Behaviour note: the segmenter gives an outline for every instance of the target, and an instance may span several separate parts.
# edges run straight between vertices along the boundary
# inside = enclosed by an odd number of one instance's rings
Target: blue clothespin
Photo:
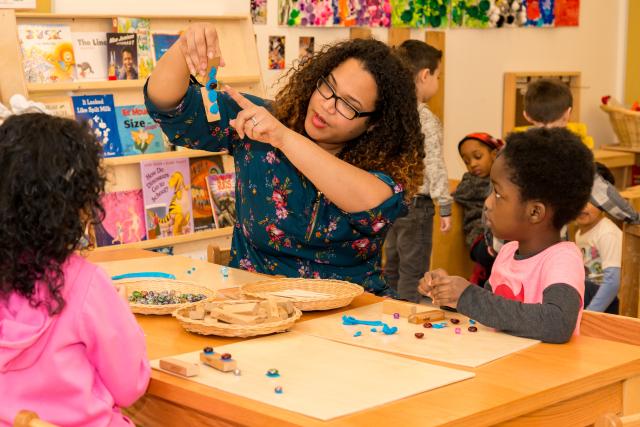
[[[158,272],[134,272],[132,273],[127,273],[119,275],[112,276],[112,280],[118,280],[132,278],[160,278],[176,280],[176,276],[172,274],[168,273]]]
[[[219,108],[217,100],[217,94],[216,90],[218,86],[218,82],[216,78],[217,72],[217,68],[212,67],[209,73],[209,79],[206,85],[206,89],[208,93],[208,99],[212,104],[210,108],[210,112],[214,114],[219,114]]]

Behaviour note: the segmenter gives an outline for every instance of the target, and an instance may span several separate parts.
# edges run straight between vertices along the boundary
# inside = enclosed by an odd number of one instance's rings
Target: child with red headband
[[[458,144],[458,150],[468,170],[464,175],[453,196],[455,201],[463,207],[463,228],[466,243],[470,249],[471,258],[476,263],[470,281],[481,285],[489,276],[495,257],[495,253],[491,248],[491,242],[487,242],[484,235],[485,229],[482,218],[484,202],[490,191],[490,171],[497,154],[504,144],[501,140],[497,139],[486,133],[479,132],[466,135]]]

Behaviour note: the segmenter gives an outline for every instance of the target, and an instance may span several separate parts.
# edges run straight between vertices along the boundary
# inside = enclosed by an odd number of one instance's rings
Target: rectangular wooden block
[[[205,312],[203,308],[198,308],[200,309],[195,309],[189,312],[189,318],[193,320],[203,320],[205,316]]]
[[[204,364],[214,368],[223,372],[229,372],[234,370],[238,367],[236,361],[232,359],[228,360],[221,360],[221,354],[215,353],[211,355],[206,355],[204,352],[200,352],[200,359]]]
[[[187,362],[173,358],[167,358],[159,360],[159,365],[161,369],[174,373],[181,376],[190,377],[197,376],[199,373],[199,365]]]
[[[403,301],[393,300],[388,299],[383,301],[383,314],[391,314],[398,313],[402,317],[408,317],[413,314],[420,312],[425,311],[426,307],[421,305],[407,302]]]
[[[407,322],[417,324],[442,320],[445,318],[444,312],[441,310],[433,308],[426,311],[410,315]]]
[[[215,309],[211,312],[211,316],[216,318],[220,321],[232,324],[246,325],[250,325],[260,323],[261,318],[253,315],[248,315],[232,313],[227,312],[221,309]]]
[[[255,309],[258,303],[245,303],[243,304],[228,304],[221,306],[222,310],[230,313],[241,314],[254,314]]]

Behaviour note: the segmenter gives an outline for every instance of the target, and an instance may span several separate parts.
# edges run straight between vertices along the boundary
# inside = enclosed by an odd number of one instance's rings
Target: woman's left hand
[[[265,108],[254,104],[234,89],[225,85],[225,91],[242,109],[234,119],[230,121],[230,125],[236,130],[240,138],[248,137],[253,140],[269,144],[277,148],[281,148],[284,144],[285,138],[288,133],[293,132],[279,121]]]

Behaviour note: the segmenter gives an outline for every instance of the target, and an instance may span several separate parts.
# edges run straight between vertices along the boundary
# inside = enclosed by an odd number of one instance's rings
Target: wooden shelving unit
[[[122,81],[94,81],[42,84],[28,83],[24,77],[21,51],[17,28],[17,24],[41,24],[56,23],[69,25],[73,33],[90,31],[111,32],[113,15],[101,14],[65,14],[26,12],[17,13],[10,9],[0,9],[0,89],[1,101],[7,105],[11,95],[18,94],[37,100],[52,96],[56,97],[100,93],[113,93],[115,105],[141,104],[143,100],[142,89],[146,80]],[[220,46],[227,65],[220,70],[219,82],[234,86],[237,90],[263,97],[265,93],[260,70],[252,22],[249,15],[203,16],[182,16],[148,15],[142,17],[151,19],[151,32],[162,32],[177,33],[193,22],[211,22],[217,29]],[[141,188],[139,162],[146,160],[156,160],[172,158],[222,156],[225,169],[233,168],[232,159],[221,152],[209,152],[197,150],[181,150],[169,152],[110,158],[104,159],[103,164],[109,168],[107,191],[117,191]],[[120,248],[150,248],[186,244],[195,242],[204,244],[212,240],[227,246],[233,227],[228,227],[167,238],[162,238],[114,246],[99,247],[96,251],[108,251]]]
[[[171,237],[140,241],[140,242],[122,244],[118,245],[98,247],[94,250],[99,252],[108,251],[124,248],[131,249],[148,249],[169,246],[173,246],[179,244],[208,240],[231,235],[233,231],[233,227],[225,227],[225,228],[203,231],[190,234]]]

